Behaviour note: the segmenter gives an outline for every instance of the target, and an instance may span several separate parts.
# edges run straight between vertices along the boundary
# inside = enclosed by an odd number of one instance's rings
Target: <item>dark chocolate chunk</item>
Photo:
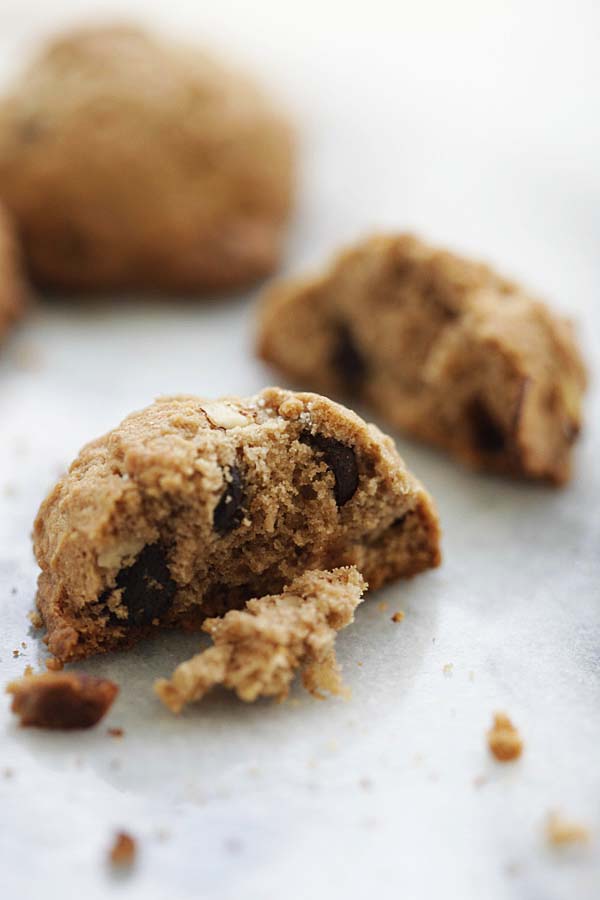
[[[116,579],[116,589],[122,589],[122,601],[128,607],[130,624],[137,626],[148,625],[165,613],[171,605],[176,592],[176,585],[170,575],[165,553],[159,544],[152,544],[145,547],[131,566],[120,571]]]
[[[345,391],[356,393],[360,389],[368,374],[367,365],[363,356],[359,350],[348,326],[344,323],[340,323],[337,327],[334,346],[331,358],[331,364],[343,384]]]
[[[301,442],[309,445],[316,451],[321,453],[326,463],[332,471],[335,479],[334,494],[337,505],[341,507],[351,499],[358,486],[359,477],[356,457],[353,449],[347,445],[335,439],[304,431],[300,438]]]
[[[242,517],[242,511],[241,507],[243,496],[242,481],[240,471],[236,466],[231,466],[229,472],[229,479],[227,486],[214,511],[213,518],[213,525],[215,530],[221,534],[224,534],[232,530],[240,524]]]
[[[478,397],[470,402],[467,413],[476,447],[482,453],[497,454],[506,450],[506,437],[503,430],[494,419],[486,407]]]

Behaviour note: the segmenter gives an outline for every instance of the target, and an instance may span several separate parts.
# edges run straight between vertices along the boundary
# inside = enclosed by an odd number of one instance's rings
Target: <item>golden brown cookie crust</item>
[[[298,577],[278,595],[270,595],[249,600],[244,610],[232,610],[222,618],[207,619],[202,628],[213,638],[213,646],[178,666],[169,680],[161,679],[155,683],[155,692],[167,707],[178,714],[187,703],[199,701],[214,687],[220,685],[235,692],[241,701],[252,702],[261,697],[286,698],[296,673],[301,670],[305,688],[321,700],[325,691],[337,695],[346,693],[335,654],[334,643],[338,631],[350,624],[367,585],[356,568],[347,567],[329,571],[310,571]]]
[[[25,303],[25,287],[21,269],[21,260],[12,223],[4,208],[0,205],[0,343],[16,320],[20,318],[24,311]]]
[[[372,237],[341,254],[322,277],[288,282],[275,286],[264,299],[259,328],[259,354],[297,382],[329,394],[350,396],[371,407],[389,424],[424,441],[439,446],[471,466],[495,472],[562,483],[570,477],[572,447],[581,427],[581,403],[586,381],[585,369],[570,325],[519,287],[484,266],[430,246],[410,235]]]
[[[439,563],[439,522],[430,497],[405,467],[390,439],[342,406],[318,395],[267,388],[254,397],[208,401],[195,397],[166,398],[128,417],[115,430],[87,445],[44,502],[34,525],[34,548],[41,571],[38,587],[38,606],[46,625],[50,652],[65,661],[133,643],[139,637],[163,627],[199,627],[204,619],[243,605],[248,598],[277,592],[301,573],[313,569],[356,565],[373,589],[396,577],[413,575]]]
[[[76,30],[50,42],[0,104],[0,194],[16,219],[31,276],[46,287],[70,290],[144,289],[177,292],[199,292],[243,287],[270,273],[278,263],[284,226],[289,213],[293,187],[293,142],[289,126],[249,78],[197,49],[163,41],[133,27],[115,26]]]

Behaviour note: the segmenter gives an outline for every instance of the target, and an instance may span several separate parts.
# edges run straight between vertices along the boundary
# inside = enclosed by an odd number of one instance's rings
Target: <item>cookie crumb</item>
[[[124,736],[124,729],[120,727],[109,727],[107,730],[107,734],[112,737],[116,738],[120,738]]]
[[[19,649],[13,649],[12,654],[13,658],[17,658],[20,656],[20,652]]]
[[[515,760],[521,756],[523,748],[523,742],[518,731],[505,713],[500,712],[495,714],[492,728],[488,731],[487,736],[488,744],[490,751],[497,760],[503,762],[511,761]]]
[[[353,621],[356,608],[367,585],[356,568],[347,567],[328,571],[306,571],[280,593],[249,600],[244,610],[232,610],[222,618],[208,618],[202,628],[213,637],[213,646],[178,666],[170,680],[160,679],[155,684],[155,693],[169,709],[178,714],[188,702],[201,700],[217,684],[234,691],[241,700],[251,703],[261,696],[285,699],[297,671],[301,670],[304,687],[320,700],[325,692],[348,697],[335,655],[334,642],[338,631]]]
[[[29,664],[25,667],[23,674],[24,677],[28,677],[33,675],[34,673],[33,667]]]
[[[444,676],[449,677],[451,677],[453,673],[453,663],[446,663],[443,667],[442,671],[443,671]]]
[[[28,618],[31,624],[34,628],[39,629],[43,627],[43,620],[40,613],[36,610],[28,612]],[[17,594],[16,593],[16,589],[13,589],[13,593]]]
[[[109,856],[110,865],[121,868],[130,868],[135,862],[137,851],[137,845],[135,840],[131,835],[126,832],[118,832],[115,837]]]
[[[389,607],[388,603],[384,601],[380,601],[378,604],[378,610],[381,612],[385,612],[387,611]]]
[[[118,686],[113,682],[76,672],[44,674],[32,675],[7,684],[6,692],[13,695],[11,710],[20,718],[22,726],[32,726],[50,729],[69,729],[87,728],[96,724],[106,713],[112,704],[118,693]]]
[[[391,621],[395,623],[399,623],[403,621],[405,617],[405,613],[402,611],[397,611],[391,616]]]
[[[584,844],[589,843],[591,835],[589,829],[582,824],[567,820],[558,812],[554,811],[548,814],[545,827],[546,839],[549,845],[556,847],[577,844]]]
[[[45,660],[46,668],[50,671],[56,672],[60,671],[64,668],[64,664],[58,659],[54,657],[50,657]]]

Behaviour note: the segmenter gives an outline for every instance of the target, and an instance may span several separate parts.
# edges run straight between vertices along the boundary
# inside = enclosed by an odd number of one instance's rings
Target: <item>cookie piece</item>
[[[499,712],[494,714],[493,724],[491,729],[487,733],[487,738],[489,750],[496,759],[501,762],[513,761],[521,756],[523,749],[523,742],[519,732],[510,719],[504,712]]]
[[[20,257],[11,223],[0,203],[0,343],[16,320],[23,314],[25,303],[25,288],[20,269]]]
[[[35,726],[40,728],[69,730],[73,729],[88,728],[96,724],[105,715],[117,696],[119,688],[113,681],[94,677],[78,672],[66,672],[29,675],[8,685],[7,692],[13,695],[11,710],[20,717],[22,726]]]
[[[319,395],[268,388],[252,398],[206,401],[192,396],[163,399],[125,419],[115,430],[87,445],[42,505],[34,526],[34,548],[41,570],[37,604],[47,626],[49,650],[60,659],[68,660],[130,644],[144,634],[165,626],[199,627],[205,619],[242,606],[247,599],[277,592],[299,574],[312,569],[356,565],[373,589],[396,577],[416,574],[439,563],[439,523],[429,495],[406,469],[389,438],[345,408]]]
[[[471,466],[495,472],[562,483],[570,477],[572,446],[581,428],[581,400],[587,376],[569,322],[553,314],[547,307],[487,267],[430,247],[411,235],[373,237],[342,254],[322,278],[287,282],[275,287],[266,297],[260,322],[259,354],[293,379],[322,392],[349,396],[372,408],[393,427],[442,448]]]
[[[170,680],[160,678],[155,685],[155,692],[167,707],[178,714],[187,703],[201,700],[214,686],[221,685],[235,692],[241,701],[252,702],[261,696],[285,700],[297,671],[301,671],[305,687],[316,697],[323,699],[322,690],[335,694],[345,693],[333,646],[337,632],[353,621],[355,611],[367,586],[356,567],[348,567],[330,571],[309,571],[298,577],[280,593],[249,600],[244,611],[231,610],[222,618],[207,619],[202,628],[213,638],[214,646],[178,666]]]
[[[0,105],[0,193],[17,220],[32,278],[50,288],[70,290],[145,289],[178,292],[196,292],[243,287],[270,273],[279,261],[283,228],[292,202],[293,139],[287,123],[245,74],[237,72],[198,49],[164,41],[132,27],[116,26],[76,30],[55,40],[38,57]]]

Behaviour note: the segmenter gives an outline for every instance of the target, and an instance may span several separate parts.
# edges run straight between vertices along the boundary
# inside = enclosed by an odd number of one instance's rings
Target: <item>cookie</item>
[[[285,700],[297,671],[301,671],[305,687],[319,699],[323,698],[322,690],[336,695],[345,693],[333,646],[337,632],[353,621],[355,611],[367,586],[356,568],[348,567],[330,571],[311,571],[299,576],[279,594],[250,599],[243,611],[232,610],[222,618],[207,619],[202,629],[212,636],[214,646],[178,666],[170,680],[161,679],[155,683],[155,693],[174,713],[179,713],[186,703],[199,701],[215,686],[220,685],[235,692],[241,701],[252,702],[262,696]]]
[[[305,571],[356,565],[373,589],[396,577],[413,575],[439,563],[439,523],[429,495],[405,467],[389,438],[345,408],[321,396],[268,388],[252,398],[209,401],[194,397],[165,398],[125,419],[116,429],[87,445],[41,506],[34,527],[34,550],[41,569],[37,604],[45,623],[49,648],[61,661],[129,645],[144,635],[168,626],[199,627],[205,619],[242,606],[249,598],[277,592]]]
[[[130,26],[89,28],[65,34],[47,46],[0,104],[0,194],[16,218],[32,278],[46,287],[67,290],[149,289],[176,292],[200,292],[243,287],[269,274],[277,264],[292,197],[293,143],[289,125],[248,77],[195,48],[167,42]]]
[[[410,235],[373,237],[342,254],[322,277],[288,282],[274,287],[264,300],[259,329],[259,354],[290,378],[313,389],[352,398],[369,407],[391,426],[443,449],[474,468],[563,484],[570,476],[572,447],[581,427],[581,402],[586,380],[585,369],[570,325],[525,291],[487,267],[431,247]]]
[[[119,688],[114,682],[77,672],[66,672],[29,675],[8,685],[7,692],[13,695],[11,710],[20,717],[22,726],[33,726],[42,728],[68,730],[92,727],[106,714],[117,696]]]
[[[0,204],[0,343],[16,321],[23,314],[25,303],[25,288],[20,265],[21,261],[11,222]]]

